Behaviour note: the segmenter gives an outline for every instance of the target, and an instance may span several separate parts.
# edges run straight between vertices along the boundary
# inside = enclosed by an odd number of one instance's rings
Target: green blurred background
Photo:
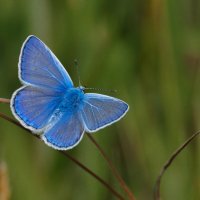
[[[134,193],[138,200],[147,200],[152,199],[153,187],[161,167],[170,155],[183,141],[200,128],[200,11],[200,0],[184,0],[180,1],[168,0],[126,0],[122,1],[116,0],[109,1],[105,0],[57,0],[0,0],[0,97],[10,98],[12,93],[21,85],[17,76],[18,70],[17,66],[21,45],[29,34],[34,34],[43,40],[57,56],[66,68],[77,86],[78,83],[74,59],[78,59],[82,83],[89,87],[112,89],[117,89],[118,93],[106,93],[122,99],[129,103],[130,109],[126,117],[117,123],[93,135],[111,159]],[[12,200],[46,200],[87,199],[92,200],[115,199],[104,187],[69,160],[56,151],[48,147],[42,142],[31,136],[21,129],[1,119],[0,124],[0,161],[5,162],[7,166]],[[161,191],[163,199],[173,200],[200,200],[200,143],[198,138],[179,156],[164,176]],[[88,138],[84,137],[81,143],[68,152],[92,169],[120,192],[122,192],[117,182],[110,172],[105,162]],[[0,111],[12,116],[8,105],[1,104]]]

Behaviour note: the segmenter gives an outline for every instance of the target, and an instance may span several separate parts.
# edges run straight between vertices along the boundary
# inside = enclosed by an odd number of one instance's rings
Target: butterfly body
[[[19,60],[19,78],[22,82],[23,86],[14,92],[11,99],[11,109],[14,115],[24,127],[30,129],[35,134],[40,134],[44,142],[55,149],[64,150],[70,149],[77,145],[81,140],[86,130],[89,133],[95,132],[121,119],[126,113],[129,107],[127,103],[119,99],[105,95],[94,93],[84,93],[84,86],[74,87],[72,80],[65,69],[57,58],[45,44],[35,36],[29,36],[23,44]]]
[[[83,104],[84,97],[84,93],[83,90],[78,87],[76,88],[71,88],[67,90],[63,96],[61,104],[59,105],[59,109],[63,112],[70,112],[68,113],[73,112],[71,113],[75,112],[76,112],[81,109],[81,108]]]

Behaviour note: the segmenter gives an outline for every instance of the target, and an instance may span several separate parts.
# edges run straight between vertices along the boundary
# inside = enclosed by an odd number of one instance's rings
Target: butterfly
[[[116,98],[105,95],[94,93],[85,93],[83,86],[75,87],[68,73],[60,62],[50,49],[38,38],[30,34],[25,41],[21,49],[18,66],[19,78],[23,86],[14,92],[11,99],[11,109],[13,114],[22,125],[33,132],[33,134],[38,134],[45,143],[54,149],[63,150],[67,150],[76,146],[81,140],[85,132],[92,133],[97,131],[121,119],[125,115],[129,108],[128,104],[123,101]]]

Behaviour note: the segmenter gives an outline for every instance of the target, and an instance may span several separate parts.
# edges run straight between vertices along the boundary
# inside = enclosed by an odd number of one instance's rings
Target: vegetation
[[[10,98],[14,90],[21,86],[17,76],[18,71],[17,64],[21,46],[26,37],[31,34],[38,36],[49,46],[66,68],[76,85],[78,85],[78,79],[73,59],[78,59],[82,84],[91,87],[110,89],[116,89],[118,93],[106,93],[122,99],[129,103],[130,109],[127,115],[119,122],[94,134],[93,137],[103,149],[116,167],[138,200],[147,200],[153,198],[153,188],[161,168],[174,150],[179,146],[190,136],[200,128],[200,11],[200,3],[196,0],[185,0],[181,1],[165,0],[160,1],[128,0],[121,1],[91,0],[84,1],[78,0],[56,1],[51,0],[47,1],[43,0],[28,1],[22,0],[14,1],[0,0],[0,97]],[[93,199],[97,200],[108,199],[116,199],[113,195],[94,179],[65,157],[28,134],[23,130],[0,119],[0,160],[7,165],[6,173],[9,179],[9,193],[12,200],[36,200]],[[162,199],[179,200],[200,200],[200,147],[199,140],[195,139],[174,162],[165,175],[162,181],[161,193]],[[88,137],[84,137],[81,143],[75,148],[67,152],[72,156],[78,159],[105,180],[120,193],[123,194],[119,184],[110,172],[106,163]],[[0,103],[0,112],[12,116],[8,105]]]

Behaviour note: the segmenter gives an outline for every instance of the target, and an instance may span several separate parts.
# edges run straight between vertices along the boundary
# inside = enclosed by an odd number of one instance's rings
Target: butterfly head
[[[84,91],[86,88],[83,86],[79,86],[78,88],[82,91]]]

